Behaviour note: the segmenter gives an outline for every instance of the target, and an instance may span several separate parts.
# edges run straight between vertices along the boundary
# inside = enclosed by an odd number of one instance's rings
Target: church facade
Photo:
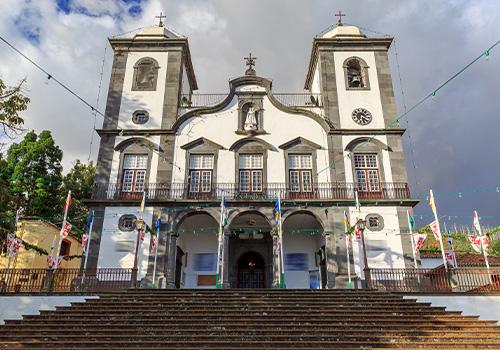
[[[272,81],[257,75],[251,55],[247,59],[248,70],[241,77],[231,80],[227,94],[205,95],[192,93],[198,89],[187,38],[178,37],[163,27],[147,27],[131,39],[110,39],[114,56],[104,124],[98,132],[101,138],[93,196],[86,202],[95,215],[87,267],[130,268],[134,261],[137,233],[134,222],[140,216],[155,231],[157,216],[161,218],[154,285],[163,288],[215,288],[217,265],[223,270],[222,285],[226,288],[277,288],[280,278],[280,260],[276,230],[276,199],[281,198],[281,220],[284,275],[287,288],[348,288],[349,273],[358,288],[363,282],[363,255],[360,242],[356,241],[347,250],[345,236],[344,210],[352,226],[359,219],[366,220],[365,238],[370,268],[401,268],[414,266],[410,239],[406,214],[417,202],[410,197],[401,138],[405,130],[398,125],[388,55],[392,38],[368,38],[355,27],[341,25],[314,40],[304,86],[306,94],[273,94]],[[147,234],[139,250],[139,286],[150,288],[153,276],[154,256],[150,250],[151,236]],[[224,227],[224,251],[219,261],[217,255],[222,196],[226,203],[227,223]],[[356,192],[361,204],[360,212],[355,207]],[[144,195],[146,211],[138,212]]]

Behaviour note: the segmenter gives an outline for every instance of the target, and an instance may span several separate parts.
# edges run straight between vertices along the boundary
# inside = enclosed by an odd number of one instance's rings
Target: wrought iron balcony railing
[[[272,95],[281,103],[286,106],[293,107],[322,107],[321,94],[301,93],[277,93]],[[226,94],[194,94],[190,95],[184,94],[181,97],[181,107],[186,108],[190,108],[209,107],[214,106],[222,102],[228,95]]]
[[[248,183],[177,183],[170,184],[162,183],[151,183],[140,186],[135,185],[135,191],[130,191],[130,184],[124,185],[120,183],[96,183],[93,188],[92,199],[123,200],[141,200],[145,191],[147,199],[159,200],[180,199],[219,200],[224,192],[226,199],[263,200],[276,199],[279,192],[281,199],[287,200],[351,200],[355,198],[355,194],[357,190],[359,199],[372,200],[391,200],[410,199],[410,194],[408,183],[380,183],[377,191],[367,191],[366,184],[346,183],[319,183],[305,184],[271,183],[252,184]]]

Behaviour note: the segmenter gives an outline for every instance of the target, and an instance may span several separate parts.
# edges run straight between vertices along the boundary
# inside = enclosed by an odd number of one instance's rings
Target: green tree
[[[63,154],[62,150],[56,145],[51,135],[50,131],[45,130],[38,135],[33,131],[29,132],[20,143],[11,145],[7,152],[7,170],[12,176],[10,186],[10,190],[11,194],[14,198],[15,206],[23,209],[23,216],[53,217],[62,212],[61,208],[64,204],[60,204],[60,188],[62,180],[62,169],[61,162]]]
[[[84,231],[89,212],[87,207],[82,200],[91,198],[92,192],[92,187],[94,180],[95,172],[95,168],[92,161],[87,165],[83,164],[78,158],[74,163],[72,168],[68,174],[64,177],[62,194],[63,194],[62,204],[64,205],[68,191],[72,190],[72,203],[67,215],[74,218],[70,220],[74,228],[72,231],[76,234],[81,233]]]
[[[25,88],[26,77],[14,86],[7,86],[0,78],[0,124],[3,129],[3,135],[4,135],[10,138],[15,138],[26,130],[22,127],[25,121],[19,116],[19,112],[27,109],[27,106],[30,101],[28,97],[24,95],[23,91]]]

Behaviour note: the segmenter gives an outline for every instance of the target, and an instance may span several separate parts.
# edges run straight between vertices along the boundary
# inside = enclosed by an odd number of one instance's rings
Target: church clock
[[[372,117],[371,113],[367,110],[363,108],[356,108],[352,113],[352,118],[357,124],[362,125],[366,125],[370,123],[372,119]]]

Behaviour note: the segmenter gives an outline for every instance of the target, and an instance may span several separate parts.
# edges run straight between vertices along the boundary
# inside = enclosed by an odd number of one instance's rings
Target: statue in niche
[[[244,129],[247,130],[257,130],[257,121],[253,104],[252,104],[248,110],[244,125]]]

